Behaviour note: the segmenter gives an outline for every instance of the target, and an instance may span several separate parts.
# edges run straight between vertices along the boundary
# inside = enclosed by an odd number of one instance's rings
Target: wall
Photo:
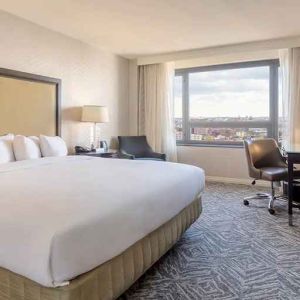
[[[248,52],[238,53],[232,54],[232,53],[215,56],[201,57],[185,60],[181,60],[175,61],[175,68],[178,69],[183,68],[187,68],[205,66],[222,64],[233,63],[243,62],[248,61],[252,61],[273,59],[277,59],[279,54],[278,55],[278,50],[263,50],[265,51]]]
[[[178,146],[177,148],[178,152],[178,162],[194,165],[203,168],[208,179],[214,179],[212,180],[222,181],[244,183],[250,182],[248,175],[245,153],[244,149],[240,148],[230,148],[208,147],[179,146]]]
[[[153,55],[140,56],[137,60],[137,64],[140,65],[159,63],[171,61],[176,61],[192,59],[200,59],[198,58],[208,59],[216,57],[220,57],[229,55],[232,56],[238,56],[245,53],[253,53],[255,56],[255,53],[267,51],[278,51],[278,49],[291,48],[296,47],[300,47],[300,36],[291,36],[282,38],[266,40],[249,42],[212,47],[189,50],[185,50],[176,52]]]
[[[101,139],[109,140],[119,134],[128,134],[129,128],[128,113],[128,83],[129,61],[113,54],[101,51],[79,41],[49,30],[1,11],[0,12],[0,67],[47,76],[54,77],[62,79],[62,135],[70,148],[77,144],[85,145],[89,143],[90,125],[79,122],[80,118],[80,106],[88,104],[108,105],[111,121],[106,124],[100,124],[101,132]]]

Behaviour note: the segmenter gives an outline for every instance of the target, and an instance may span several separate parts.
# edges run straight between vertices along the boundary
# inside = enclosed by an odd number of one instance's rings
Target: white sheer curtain
[[[300,48],[293,48],[287,49],[280,50],[279,54],[280,58],[281,73],[282,79],[282,116],[280,119],[282,130],[282,135],[283,145],[286,146],[293,144],[300,144]]]
[[[174,70],[174,63],[168,63],[156,64],[141,66],[139,68],[139,81],[138,85],[139,93],[139,115],[138,122],[139,134],[145,134],[149,143],[154,150],[155,151],[165,153],[168,161],[177,161],[176,138],[173,113],[173,92]]]

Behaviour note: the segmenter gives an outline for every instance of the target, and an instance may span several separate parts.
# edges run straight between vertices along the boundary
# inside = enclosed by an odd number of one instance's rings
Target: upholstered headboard
[[[5,69],[0,68],[0,135],[8,133],[27,135],[37,135],[41,134],[53,136],[60,135],[60,106],[61,80],[59,79],[42,76]]]

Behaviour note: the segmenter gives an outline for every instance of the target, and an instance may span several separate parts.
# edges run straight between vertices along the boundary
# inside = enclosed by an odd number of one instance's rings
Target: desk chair
[[[273,207],[275,199],[280,197],[275,197],[274,183],[282,181],[287,179],[288,175],[288,171],[286,162],[280,151],[280,150],[275,140],[270,138],[254,140],[245,140],[244,143],[246,154],[248,166],[249,176],[254,179],[252,183],[254,185],[256,180],[263,180],[271,182],[271,194],[263,193],[257,193],[256,195],[244,198],[244,205],[249,205],[249,200],[254,199],[269,199],[268,209],[269,213],[273,215],[275,211]]]
[[[134,159],[139,160],[152,160],[165,161],[166,159],[166,154],[165,154],[154,152],[150,146],[147,141],[146,136],[118,136],[119,146],[119,156],[122,158]]]

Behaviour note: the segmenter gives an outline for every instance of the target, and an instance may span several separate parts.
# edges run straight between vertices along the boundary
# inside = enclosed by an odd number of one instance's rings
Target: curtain
[[[300,144],[300,48],[292,48],[288,49],[280,50],[279,54],[280,58],[280,67],[282,82],[282,100],[280,112],[280,116],[279,125],[282,131],[282,142],[283,146],[288,146],[294,144]]]
[[[139,111],[138,123],[139,135],[147,135],[147,140],[154,151],[164,153],[167,155],[167,160],[172,161],[177,161],[176,136],[175,132],[173,108],[173,92],[174,70],[174,63],[164,63],[160,64],[146,65],[139,67],[139,75],[138,92],[139,104],[138,113]]]

